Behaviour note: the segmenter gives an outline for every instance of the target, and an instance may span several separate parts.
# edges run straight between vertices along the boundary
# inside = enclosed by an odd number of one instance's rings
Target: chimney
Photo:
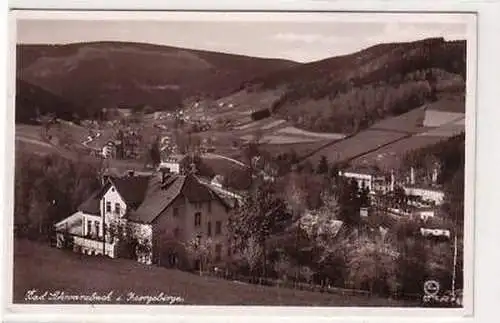
[[[109,175],[106,174],[102,175],[101,180],[102,187],[103,186],[107,183],[107,182],[109,178]]]
[[[164,167],[166,168],[162,168],[160,169],[161,175],[161,183],[163,184],[165,183],[167,178],[170,173],[170,168],[168,168]]]
[[[413,185],[415,184],[415,174],[414,169],[415,168],[411,167],[410,174],[410,184]]]

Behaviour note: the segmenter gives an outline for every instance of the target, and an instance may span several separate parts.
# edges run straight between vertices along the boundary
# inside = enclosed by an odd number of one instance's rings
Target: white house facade
[[[445,195],[443,191],[436,188],[428,188],[413,186],[406,186],[408,187],[404,187],[405,193],[407,195],[411,195],[420,197],[423,201],[430,202],[434,203],[436,205],[440,205],[443,203]]]
[[[70,238],[74,251],[92,255],[103,254],[112,258],[120,257],[124,244],[133,241],[135,248],[134,253],[137,261],[148,264],[158,263],[169,249],[166,244],[175,241],[177,245],[182,245],[196,238],[201,240],[210,238],[213,243],[212,252],[216,260],[220,260],[228,251],[227,225],[231,204],[208,185],[202,182],[194,174],[184,175],[163,172],[158,176],[142,176],[131,174],[118,178],[109,178],[100,190],[96,192],[78,208],[77,212],[55,225],[58,247],[63,248]],[[172,255],[166,257],[178,257],[177,251],[171,251]]]

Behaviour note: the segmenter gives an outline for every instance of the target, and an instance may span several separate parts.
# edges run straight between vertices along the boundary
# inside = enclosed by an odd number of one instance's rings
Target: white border
[[[478,55],[480,59],[479,64],[478,107],[476,122],[478,126],[476,137],[477,143],[476,151],[478,152],[477,161],[476,185],[478,185],[478,193],[476,197],[476,214],[482,214],[477,217],[475,227],[480,233],[476,235],[476,255],[479,255],[481,250],[495,249],[500,243],[493,243],[485,238],[486,236],[498,238],[498,234],[494,235],[500,226],[499,224],[494,225],[495,218],[492,209],[496,207],[494,189],[487,190],[488,179],[498,174],[488,172],[488,164],[493,165],[498,158],[498,150],[496,157],[480,158],[482,152],[494,153],[496,135],[491,132],[495,130],[495,120],[500,121],[490,112],[498,110],[493,104],[497,98],[498,88],[498,64],[493,64],[499,56],[498,35],[491,26],[500,12],[499,3],[458,3],[454,1],[438,2],[440,1],[422,2],[403,1],[397,3],[385,1],[357,1],[353,4],[340,1],[333,2],[319,1],[299,2],[283,2],[276,5],[270,4],[252,3],[237,4],[233,3],[229,6],[227,2],[215,4],[216,9],[269,9],[296,10],[300,9],[319,10],[331,10],[346,9],[381,10],[394,9],[398,10],[475,11],[479,12],[479,40],[480,47]],[[493,255],[489,254],[484,257],[477,257],[475,269],[475,295],[476,299],[486,294],[490,298],[475,302],[474,314],[476,319],[485,319],[484,310],[487,304],[493,305],[498,303],[499,292],[493,293],[492,289],[497,283],[491,279],[493,275],[485,278],[485,271],[494,274],[500,272],[496,269],[495,264],[489,261],[487,266],[479,266],[485,263],[486,259],[493,259]],[[307,310],[301,309],[296,310],[288,307],[284,313],[276,308],[271,308],[271,312],[260,309],[256,310],[250,307],[245,307],[243,312],[235,308],[220,308],[213,311],[207,312],[205,306],[203,312],[198,314],[210,315],[210,319],[217,318],[211,315],[224,314],[224,318],[229,318],[225,315],[237,314],[266,315],[278,314],[282,317],[296,317],[304,315],[312,315]],[[131,4],[121,0],[119,4],[115,1],[107,1],[108,7],[134,9],[140,8],[183,9],[214,9],[214,3],[206,4],[198,2],[194,7],[192,2],[175,2],[169,3],[169,7],[157,2],[152,6],[151,1]],[[126,310],[144,314],[148,312],[143,306],[134,307]],[[418,309],[407,309],[408,316],[421,316]],[[59,8],[67,8],[76,2],[59,1]],[[474,171],[467,173],[466,181],[470,183],[474,181]],[[89,8],[89,0],[84,4],[80,2],[75,4],[80,8]],[[194,314],[184,311],[178,312],[172,307],[171,314]],[[466,209],[473,209],[474,207],[466,197]],[[56,0],[42,6],[55,8]],[[386,318],[371,318],[370,321],[386,321]],[[23,1],[29,7],[33,7],[34,1]],[[474,163],[474,159],[467,158],[468,167]],[[6,181],[7,192],[12,191],[9,181]],[[467,124],[474,127],[474,123],[468,116]],[[20,1],[12,1],[13,5],[19,7]],[[8,131],[7,138],[12,138],[12,131]],[[10,173],[6,167],[7,177],[11,181]],[[158,307],[154,307],[155,314],[160,312]],[[342,314],[352,314],[353,310],[348,308],[349,313],[339,313]],[[366,321],[367,317],[353,319]],[[127,314],[132,321],[138,319]],[[95,308],[94,313],[101,312],[99,308]],[[330,319],[314,313],[319,318]],[[36,6],[41,7],[40,1],[36,1]],[[469,321],[472,319],[460,319],[457,321]],[[469,145],[468,148],[474,150],[474,145]],[[102,8],[101,4],[96,1],[94,3]],[[434,311],[425,310],[430,313],[432,317]],[[42,318],[39,311],[36,318]],[[422,321],[424,317],[419,317],[417,321]],[[398,322],[407,319],[397,318]],[[333,315],[326,311],[325,315]],[[470,73],[467,80],[471,81]],[[481,294],[476,290],[481,288]],[[488,109],[489,101],[492,106]],[[434,316],[432,322],[437,321]],[[116,319],[122,317],[112,316]],[[482,275],[477,275],[480,270]],[[10,194],[8,199],[12,201]],[[490,287],[489,295],[487,287]],[[468,149],[467,154],[469,156],[470,152]],[[209,318],[204,316],[204,320]],[[13,106],[9,103],[8,107]],[[343,320],[347,319],[338,317]]]

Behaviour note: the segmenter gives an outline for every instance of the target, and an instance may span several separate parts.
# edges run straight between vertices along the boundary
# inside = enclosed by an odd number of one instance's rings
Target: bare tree
[[[263,251],[261,245],[256,238],[252,236],[247,241],[241,253],[242,257],[248,266],[252,277],[255,277],[255,271],[262,257]]]
[[[199,261],[199,275],[202,276],[203,271],[209,264],[211,259],[212,241],[210,238],[208,238],[202,241],[197,236],[184,244],[187,253],[195,260]]]

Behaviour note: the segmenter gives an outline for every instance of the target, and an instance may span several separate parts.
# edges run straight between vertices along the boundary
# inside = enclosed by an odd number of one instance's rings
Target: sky
[[[261,57],[286,59],[302,62],[309,62],[340,55],[348,54],[380,43],[412,41],[432,37],[443,37],[448,40],[466,39],[471,25],[464,15],[418,15],[414,14],[398,15],[368,14],[362,15],[336,14],[327,16],[323,14],[294,16],[265,14],[257,16],[226,14],[221,15],[201,16],[186,15],[141,17],[135,16],[111,17],[107,16],[91,17],[74,16],[70,18],[61,16],[20,17],[17,22],[17,43],[56,44],[95,41],[123,41],[140,42]]]

